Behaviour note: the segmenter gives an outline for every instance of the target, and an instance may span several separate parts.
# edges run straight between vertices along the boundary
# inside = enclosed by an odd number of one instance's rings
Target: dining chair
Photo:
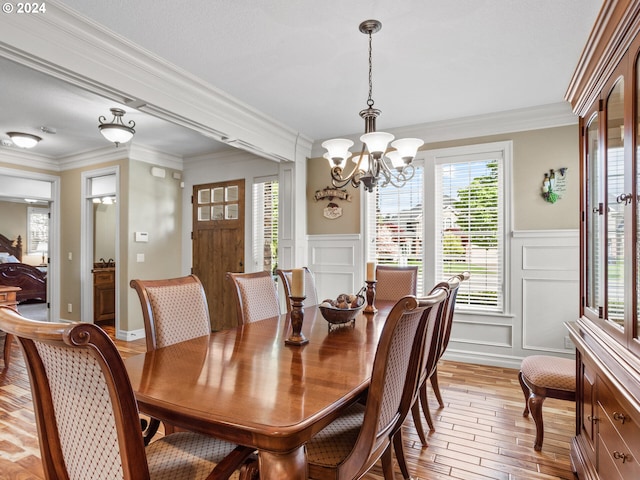
[[[310,306],[317,305],[321,302],[318,299],[315,283],[315,279],[313,273],[306,266],[302,268],[304,269],[305,295],[304,306]],[[276,272],[282,281],[286,299],[287,312],[291,313],[291,304],[290,297],[291,293],[292,271],[291,269],[277,269]]]
[[[129,285],[137,292],[141,305],[143,316],[147,351],[150,351],[211,333],[211,328],[208,305],[204,289],[198,277],[194,275],[189,275],[183,277],[153,280],[132,279]],[[160,422],[153,418],[148,419],[142,419],[143,435],[146,445],[159,430]],[[174,427],[165,422],[165,432],[173,432]]]
[[[146,280],[134,279],[130,281],[130,285],[137,293],[141,304],[144,322],[147,351],[150,351],[211,333],[211,326],[207,298],[201,282],[197,276],[192,275],[182,277],[154,280]]]
[[[362,477],[381,458],[385,478],[394,479],[392,464],[392,442],[408,413],[417,386],[416,381],[424,337],[424,326],[431,316],[426,313],[446,300],[447,293],[443,290],[420,300],[411,295],[399,299],[386,318],[375,355],[366,403],[355,402],[330,424],[314,436],[307,444],[308,473],[310,479],[357,479]]]
[[[418,402],[414,401],[411,411],[416,430],[423,446],[428,446],[425,433],[420,418],[420,405],[430,430],[434,432],[435,428],[432,418],[427,396],[427,381],[431,381],[433,386],[433,378],[437,373],[437,366],[447,347],[450,336],[458,290],[462,281],[467,280],[469,276],[468,271],[450,278],[445,282],[436,285],[435,289],[446,287],[449,292],[447,300],[441,307],[441,311],[433,325],[433,331],[428,334],[428,338],[425,344],[426,348],[419,380]],[[435,382],[434,392],[441,406],[444,407],[438,385],[437,378]]]
[[[0,329],[11,333],[17,338],[23,352],[30,382],[43,468],[46,479],[95,479],[122,478],[132,480],[163,479],[213,479],[240,478],[239,469],[254,450],[192,432],[182,432],[164,436],[145,447],[139,425],[137,403],[122,359],[114,343],[100,327],[87,323],[54,323],[29,320],[7,307],[0,307]]]
[[[253,322],[280,315],[280,307],[276,285],[270,273],[265,271],[250,273],[237,273],[227,272],[226,277],[232,283],[235,296],[236,307],[238,323],[240,325]]]
[[[376,272],[375,299],[382,301],[396,301],[406,295],[416,295],[417,288],[418,266],[403,266],[377,265]]]
[[[438,355],[438,362],[436,362],[434,371],[430,378],[432,388],[441,409],[445,407],[439,387],[437,366],[440,360],[447,349],[450,338],[452,328],[458,290],[456,289],[448,301],[447,308],[447,315],[444,322],[440,336]],[[459,274],[454,277],[459,279],[461,283],[470,279],[470,272],[466,271],[460,274]]]

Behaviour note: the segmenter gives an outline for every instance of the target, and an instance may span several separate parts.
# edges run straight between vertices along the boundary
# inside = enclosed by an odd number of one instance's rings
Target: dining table
[[[289,345],[284,342],[291,334],[290,313],[220,331],[127,358],[124,362],[141,412],[177,427],[210,435],[257,449],[260,479],[307,479],[306,442],[340,415],[343,410],[361,397],[369,385],[378,340],[387,315],[393,306],[393,302],[378,302],[376,314],[360,312],[352,323],[330,327],[317,305],[304,308],[302,332],[309,341],[303,345]]]

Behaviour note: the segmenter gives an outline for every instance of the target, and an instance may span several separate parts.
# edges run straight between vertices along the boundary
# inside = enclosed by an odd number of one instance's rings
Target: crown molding
[[[557,103],[461,118],[396,128],[386,130],[400,138],[409,137],[421,138],[426,143],[431,143],[518,132],[578,124],[578,118],[572,111],[568,102],[559,102]],[[325,151],[321,146],[322,140],[314,142],[311,154],[312,158],[321,157]],[[360,133],[343,137],[353,140],[358,145]]]
[[[176,170],[182,171],[184,166],[182,157],[165,153],[152,148],[137,144],[132,144],[129,149],[129,159],[151,164]]]
[[[109,162],[118,161],[129,158],[129,146],[116,148],[112,145],[94,149],[88,150],[67,156],[61,157],[57,159],[59,171],[63,171],[81,168],[89,167],[97,164]]]
[[[10,164],[18,165],[21,167],[26,167],[51,171],[56,172],[60,171],[59,161],[56,159],[45,155],[4,147],[6,148],[0,148],[0,162]]]
[[[299,148],[301,134],[183,70],[169,64],[161,58],[117,35],[55,0],[49,0],[47,4],[47,13],[40,15],[0,15],[0,55],[61,79],[115,101],[188,127],[224,142],[236,141],[237,147],[252,151],[258,155],[278,161],[293,160]],[[310,146],[313,141],[305,138]]]

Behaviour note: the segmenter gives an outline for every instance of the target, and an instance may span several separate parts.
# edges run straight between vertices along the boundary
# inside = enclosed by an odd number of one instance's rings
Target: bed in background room
[[[42,270],[37,267],[22,263],[22,240],[20,236],[14,241],[0,234],[0,286],[14,286],[22,288],[17,294],[17,300],[19,304],[28,301],[39,301],[46,302],[46,282],[47,272]]]

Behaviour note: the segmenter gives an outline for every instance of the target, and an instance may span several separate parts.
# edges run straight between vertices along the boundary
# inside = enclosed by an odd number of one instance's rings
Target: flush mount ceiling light
[[[359,138],[363,144],[360,154],[351,160],[356,164],[351,172],[343,177],[343,170],[346,165],[346,161],[353,154],[348,150],[355,143],[348,139],[331,139],[322,143],[322,147],[328,151],[323,155],[329,161],[331,168],[332,184],[339,189],[350,183],[356,188],[362,183],[367,191],[372,192],[376,186],[384,187],[391,184],[398,188],[404,186],[414,175],[415,167],[411,164],[419,147],[425,144],[423,140],[412,138],[394,140],[394,136],[389,133],[376,131],[376,119],[382,111],[373,108],[374,104],[372,97],[372,35],[381,29],[381,22],[374,20],[366,20],[359,25],[359,31],[369,36],[369,89],[366,109],[362,110],[359,114],[365,121],[365,134]],[[388,146],[390,142],[393,150],[389,151]]]
[[[126,112],[124,110],[117,108],[111,108],[110,110],[113,115],[113,118],[110,123],[106,123],[106,117],[102,116],[98,117],[100,123],[98,127],[103,136],[108,140],[115,143],[116,147],[131,140],[135,132],[134,128],[136,123],[133,120],[129,121],[127,126],[124,124],[122,118]]]
[[[11,139],[14,145],[23,148],[33,148],[36,144],[42,140],[42,138],[38,136],[26,133],[18,132],[7,132],[7,134]]]

